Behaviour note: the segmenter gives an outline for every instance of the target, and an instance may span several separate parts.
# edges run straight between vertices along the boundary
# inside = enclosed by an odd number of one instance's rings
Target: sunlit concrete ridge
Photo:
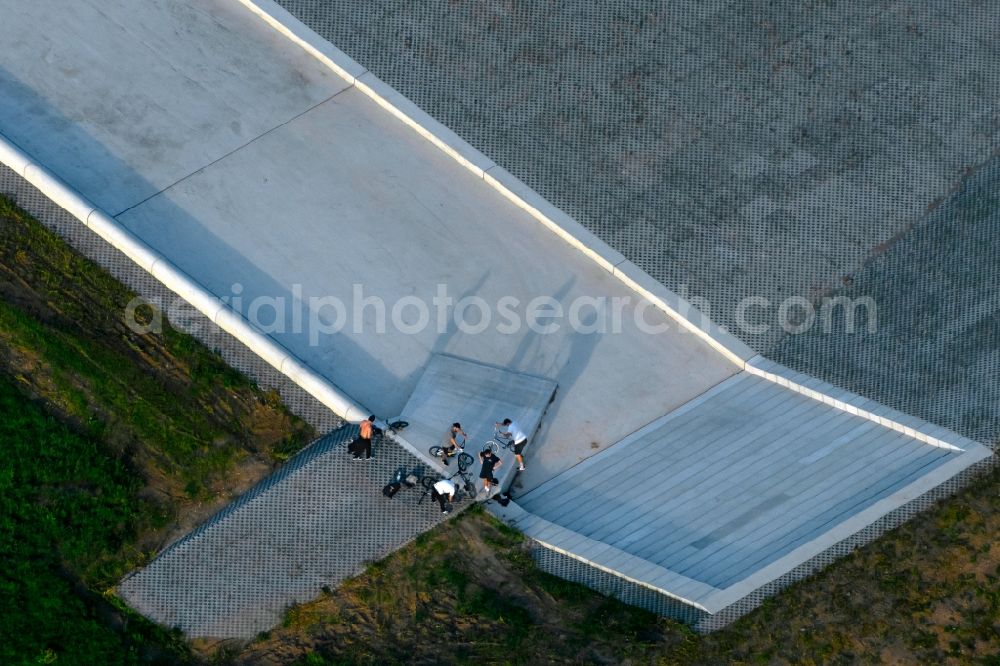
[[[0,57],[0,132],[34,162],[23,174],[45,183],[49,171],[93,204],[108,234],[124,228],[153,253],[238,314],[248,314],[241,304],[281,299],[297,306],[272,312],[286,324],[263,332],[301,363],[365,409],[386,417],[401,414],[432,356],[445,354],[554,381],[560,387],[528,449],[528,468],[517,481],[523,491],[538,489],[527,506],[543,515],[543,499],[563,473],[595,454],[614,457],[618,442],[681,409],[703,404],[726,412],[726,406],[702,398],[750,375],[772,406],[794,398],[801,412],[832,420],[844,412],[856,420],[826,438],[821,427],[813,433],[816,446],[829,445],[823,465],[851,454],[844,434],[863,431],[908,459],[885,472],[883,488],[804,532],[819,539],[830,521],[840,526],[860,503],[867,511],[917,483],[944,480],[985,455],[974,443],[949,444],[953,434],[889,417],[876,406],[767,366],[731,336],[707,326],[708,334],[685,322],[697,314],[647,307],[647,300],[681,302],[615,252],[582,232],[501,169],[411,108],[392,91],[271,4],[230,2],[62,3],[45,0],[20,7],[0,24],[0,38],[8,46]],[[338,304],[356,303],[356,286],[385,303],[433,303],[443,285],[454,299],[566,306],[595,298],[622,305],[616,331],[581,331],[577,325],[546,332],[533,325],[469,330],[446,318],[443,326],[419,326],[419,307],[398,309],[399,324],[372,333],[367,327],[334,326]],[[720,435],[707,441],[695,427],[677,447],[677,458],[717,441],[736,448],[757,441]],[[795,414],[780,409],[763,412],[758,430],[794,423]],[[294,323],[296,315],[325,327],[322,338]],[[642,527],[670,540],[672,533],[654,520]],[[754,414],[755,394],[740,394],[741,404]],[[635,470],[620,465],[621,483],[628,483]],[[378,308],[361,309],[361,317],[378,317]],[[792,553],[777,549],[769,565]],[[687,516],[697,532],[698,511]],[[642,495],[641,503],[669,500]],[[808,492],[800,477],[791,484]],[[484,422],[504,415],[483,414]]]

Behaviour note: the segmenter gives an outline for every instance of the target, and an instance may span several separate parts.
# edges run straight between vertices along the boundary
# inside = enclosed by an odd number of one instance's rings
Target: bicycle
[[[448,480],[452,480],[456,477],[460,477],[461,481],[453,501],[460,501],[463,497],[461,493],[464,491],[469,498],[474,500],[478,492],[478,489],[472,479],[465,471],[461,469],[448,477],[444,477]],[[423,488],[423,493],[418,503],[419,506],[425,497],[431,495],[434,485],[439,479],[428,475],[421,478],[420,483]]]
[[[373,439],[377,437],[381,440],[382,438],[387,437],[391,440],[395,441],[395,435],[408,426],[409,422],[398,419],[390,422],[388,421],[384,421],[385,429],[376,425],[373,428]]]
[[[381,489],[384,496],[391,499],[405,486],[411,489],[423,481],[419,474],[419,469],[409,473],[405,467],[398,467],[392,479]]]
[[[474,461],[473,457],[464,451],[464,446],[459,446],[447,453],[448,458],[457,456],[458,466],[460,471],[464,472],[472,465]],[[428,449],[428,453],[433,457],[442,459],[446,466],[448,463],[445,454],[445,447],[441,446],[433,446]]]
[[[408,426],[409,422],[397,419],[397,420],[390,422],[386,422],[386,427],[390,433],[389,436],[391,437]],[[375,427],[375,432],[379,435],[387,434],[384,430],[378,427]]]
[[[495,455],[499,456],[501,449],[506,450],[514,450],[514,442],[512,437],[504,436],[501,432],[501,425],[495,423],[493,437],[485,442],[482,449],[490,448]]]

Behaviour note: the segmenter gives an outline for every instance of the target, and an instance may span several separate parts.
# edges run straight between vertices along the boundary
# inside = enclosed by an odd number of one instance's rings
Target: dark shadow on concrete
[[[170,202],[166,196],[157,198],[158,209],[165,224],[173,223],[183,227],[201,229],[197,239],[184,239],[188,245],[198,247],[199,253],[213,258],[215,263],[224,263],[228,268],[227,274],[234,276],[245,286],[253,286],[243,293],[245,304],[254,296],[280,297],[291,303],[294,296],[290,290],[256,267],[249,259],[235,251],[229,243],[211,232],[184,210]],[[412,385],[417,377],[397,377],[344,334],[325,335],[320,341],[319,352],[327,357],[324,363],[316,363],[315,354],[301,354],[300,339],[288,334],[270,336],[312,369],[355,398],[353,387],[344,387],[339,369],[344,365],[361,368],[372,384],[379,386]],[[8,72],[0,68],[0,82],[9,89],[16,88],[16,94],[23,109],[40,114],[60,127],[60,138],[78,147],[78,152],[107,171],[108,187],[114,187],[118,183],[145,191],[153,186],[109,151],[98,141],[72,120],[62,117],[28,87],[12,78]],[[201,282],[206,291],[221,296],[231,295],[216,285],[207,285]],[[293,313],[286,307],[285,330],[291,330]],[[42,163],[45,167],[64,180],[67,175]],[[198,276],[187,274],[193,281],[199,282]],[[0,126],[0,132],[7,136],[7,128]],[[154,247],[170,260],[170,254]],[[20,146],[28,154],[33,157],[32,151]],[[238,310],[246,316],[247,307]],[[76,187],[75,183],[66,180],[70,187]],[[377,404],[368,408],[380,409]]]

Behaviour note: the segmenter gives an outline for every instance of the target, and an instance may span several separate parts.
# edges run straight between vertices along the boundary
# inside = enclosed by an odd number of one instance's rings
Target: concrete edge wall
[[[840,410],[865,419],[896,431],[929,445],[957,452],[973,451],[984,446],[953,431],[899,411],[875,401],[828,383],[805,373],[796,372],[787,367],[759,356],[755,356],[746,362],[746,371]]]
[[[757,608],[766,600],[793,584],[803,580],[857,549],[871,543],[887,532],[900,526],[938,501],[953,495],[996,466],[996,457],[989,456],[970,463],[947,480],[920,493],[862,528],[844,536],[781,575],[768,581],[758,581],[760,585],[743,589],[711,600],[712,613],[660,592],[653,586],[641,584],[553,548],[528,536],[533,558],[540,569],[556,576],[582,584],[601,593],[657,614],[689,624],[697,633],[709,633],[723,628]]]
[[[534,515],[513,502],[506,507],[487,505],[491,514],[519,530],[540,546],[616,577],[633,585],[642,587],[711,616],[715,615],[815,558],[911,503],[984,464],[993,465],[992,453],[987,447],[979,446],[974,450],[958,453],[956,458],[939,468],[924,475],[863,511],[851,517],[749,576],[725,588],[718,589],[653,563],[643,561],[611,545],[597,541]]]
[[[318,59],[393,115],[506,197],[560,237],[674,319],[687,330],[695,334],[740,368],[842,410],[883,425],[933,446],[964,452],[962,469],[990,458],[988,450],[953,433],[924,422],[905,424],[906,415],[825,383],[821,391],[793,379],[794,372],[776,364],[766,368],[761,357],[740,340],[711,321],[686,301],[668,289],[511,174],[460,138],[383,81],[306,26],[271,0],[240,0],[244,5],[270,25]],[[974,451],[951,444],[940,437],[949,435],[952,440],[965,440],[981,449]],[[725,598],[713,599],[714,604],[734,605],[733,592],[726,590]],[[906,500],[902,491],[882,502]],[[881,502],[870,511],[875,515],[886,508]],[[659,594],[663,592],[629,579],[632,585],[642,585]],[[610,575],[615,574],[604,567],[596,567]],[[860,407],[869,402],[875,409]],[[573,558],[572,554],[562,551],[562,556]]]
[[[552,551],[584,563],[597,569],[701,611],[710,612],[700,601],[718,591],[710,585],[694,580],[621,550],[611,545],[595,540],[534,515],[512,501],[505,508],[493,502],[486,505],[487,510],[495,517],[522,532],[526,537]]]
[[[21,150],[0,133],[0,162],[22,177],[58,206],[66,211],[170,290],[188,302],[210,321],[239,341],[259,357],[346,421],[356,423],[367,418],[370,412],[279,344],[137,237]],[[436,462],[400,435],[389,433],[392,439],[419,460],[433,467]]]
[[[925,474],[864,510],[846,519],[812,540],[804,544],[744,579],[714,593],[703,601],[705,608],[714,614],[731,605],[774,580],[779,579],[803,563],[856,534],[915,499],[928,493],[993,456],[985,446],[978,449],[957,454],[956,458]]]
[[[313,31],[272,0],[238,0],[249,10],[369,97],[387,111],[521,208],[553,232],[672,318],[685,330],[698,336],[714,349],[740,368],[757,352],[711,320],[685,300],[661,284],[540,195],[433,118],[397,91]]]
[[[626,604],[644,609],[657,615],[679,621],[689,625],[699,632],[702,624],[712,617],[709,613],[647,586],[642,585],[579,560],[551,548],[529,537],[527,541],[532,558],[539,570],[549,574],[587,587],[603,595],[617,599]]]
[[[269,364],[345,420],[356,422],[366,418],[369,412],[326,379],[317,373],[186,274],[104,212],[98,208],[0,134],[0,161],[37,188],[40,192],[81,222],[88,228],[198,310],[209,320],[231,335]]]
[[[392,113],[569,242],[745,370],[846,411],[877,422],[932,445],[963,451],[939,438],[950,433],[957,439],[972,442],[934,425],[906,425],[879,412],[859,408],[857,400],[878,404],[847,392],[824,393],[794,380],[795,372],[781,365],[782,372],[762,368],[762,358],[733,336],[708,321],[705,316],[633,264],[451,132],[269,0],[240,0],[244,5]],[[369,412],[309,368],[169,262],[6,139],[0,133],[0,160],[57,204],[201,312],[337,414],[356,423]],[[425,456],[397,436],[402,445],[423,460]]]

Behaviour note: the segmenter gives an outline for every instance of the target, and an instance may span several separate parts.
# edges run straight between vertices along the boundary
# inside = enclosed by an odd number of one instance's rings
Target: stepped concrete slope
[[[517,503],[534,518],[519,516],[516,524],[530,536],[560,546],[567,531],[587,538],[569,546],[574,554],[660,588],[710,613],[717,613],[743,595],[855,532],[860,524],[902,504],[989,454],[989,450],[965,439],[964,449],[932,445],[845,410],[840,410],[752,373],[741,373],[613,446],[523,496]],[[546,526],[559,525],[560,533],[545,532]]]
[[[112,236],[119,225],[239,313],[321,378],[359,404],[387,418],[415,408],[431,383],[440,405],[498,407],[502,392],[456,368],[467,363],[524,385],[537,429],[528,449],[528,469],[513,482],[522,499],[500,515],[520,526],[546,552],[620,582],[605,589],[658,611],[694,619],[703,629],[730,620],[814,565],[815,558],[853,539],[871,539],[886,517],[910,509],[990,457],[988,448],[762,359],[719,330],[693,334],[682,301],[438,125],[413,126],[419,111],[271,3],[164,0],[145,3],[40,0],[8,13],[0,27],[0,132],[21,151],[0,145],[0,154],[19,158],[25,176],[44,190],[57,177],[115,219],[101,227]],[[245,635],[275,620],[283,603],[303,599],[405,541],[428,521],[405,518],[393,534],[351,530],[357,499],[381,485],[385,475],[345,469],[331,458],[309,454],[124,583],[121,592],[137,608],[197,636]],[[372,497],[373,524],[392,526],[395,513]],[[527,323],[531,311],[552,314],[560,307],[566,316]],[[341,550],[320,555],[331,529]],[[556,572],[594,584],[566,567]],[[290,546],[305,535],[306,553]],[[448,426],[447,406],[434,413]],[[450,318],[464,310],[464,325]]]

